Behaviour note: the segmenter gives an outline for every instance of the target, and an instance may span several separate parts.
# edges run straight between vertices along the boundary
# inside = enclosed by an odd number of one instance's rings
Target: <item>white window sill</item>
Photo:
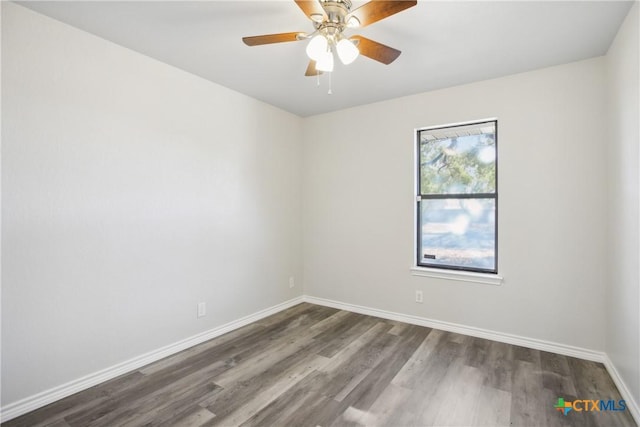
[[[479,273],[462,271],[438,269],[415,266],[411,268],[411,274],[415,276],[419,276],[436,278],[450,280],[470,282],[501,286],[504,277],[494,274]]]

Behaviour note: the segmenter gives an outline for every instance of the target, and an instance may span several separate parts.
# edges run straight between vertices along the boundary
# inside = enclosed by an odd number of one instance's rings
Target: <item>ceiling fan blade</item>
[[[322,16],[319,22],[321,22],[326,16],[325,12],[321,6],[318,0],[294,0],[295,2],[306,15],[311,19],[315,21],[311,15]]]
[[[357,18],[360,23],[360,27],[366,26],[395,14],[414,6],[417,4],[417,0],[373,0],[352,11],[345,19],[347,23],[351,17]]]
[[[382,44],[358,35],[350,37],[351,40],[358,41],[357,46],[360,53],[361,54],[375,60],[388,65],[396,59],[401,53],[401,51]]]
[[[264,35],[245,37],[242,39],[245,44],[249,46],[253,46],[267,44],[286,42],[290,42],[299,40],[297,35],[305,33],[299,32],[290,32],[288,33],[284,33]]]
[[[316,76],[323,73],[322,71],[318,71],[316,68],[316,61],[312,60],[309,63],[305,73],[305,76]]]

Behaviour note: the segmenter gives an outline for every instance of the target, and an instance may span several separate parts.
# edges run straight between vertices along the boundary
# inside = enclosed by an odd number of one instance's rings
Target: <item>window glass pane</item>
[[[472,269],[495,270],[495,199],[471,199],[450,199],[424,200],[420,202],[421,217],[419,239],[420,257],[419,264],[427,266],[447,266],[467,268]]]
[[[420,167],[420,194],[452,194],[495,193],[496,158],[495,123],[489,122],[470,125],[439,129],[425,130],[419,132]]]

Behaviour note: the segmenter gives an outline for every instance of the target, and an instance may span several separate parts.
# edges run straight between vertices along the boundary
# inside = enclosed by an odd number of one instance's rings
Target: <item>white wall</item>
[[[296,276],[301,284],[301,118],[272,107],[40,15],[15,4],[2,1],[2,266],[2,406],[290,299],[301,294],[302,285],[289,290],[288,276]],[[208,316],[196,320],[196,303],[203,300],[208,304]]]
[[[304,290],[308,295],[598,350],[606,350],[636,398],[640,397],[638,262],[638,7],[637,3],[606,58],[600,58],[302,119],[37,14],[12,3],[2,2],[2,406],[302,294],[302,285],[290,290],[286,281],[291,274],[302,284],[302,236],[304,231]],[[506,279],[501,287],[410,276],[413,259],[413,128],[496,116],[499,120],[500,272]],[[208,317],[195,319],[196,302],[207,301]],[[415,289],[424,290],[425,304],[413,303]]]
[[[603,351],[604,347],[606,241],[605,236],[606,189],[605,154],[604,59],[598,58],[527,73],[431,92],[305,119],[304,186],[307,196],[304,202],[305,294],[375,308]],[[502,287],[411,276],[409,269],[413,262],[413,234],[414,128],[487,118],[499,118],[499,273],[505,277]],[[415,289],[424,291],[424,304],[414,303]]]
[[[640,118],[639,22],[640,6],[637,2],[628,15],[608,53],[606,59],[609,97],[608,101],[609,123],[606,145],[609,163],[609,196],[608,200],[609,248],[608,253],[609,269],[608,274],[606,351],[639,406],[640,404],[640,229],[640,191],[638,170],[640,166]]]

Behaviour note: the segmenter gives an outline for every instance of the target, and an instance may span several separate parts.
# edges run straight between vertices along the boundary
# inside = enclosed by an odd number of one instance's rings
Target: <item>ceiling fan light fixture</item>
[[[328,46],[328,42],[325,36],[320,34],[313,37],[309,43],[306,48],[306,52],[309,58],[318,62],[321,61],[320,60],[327,51]]]
[[[334,53],[344,65],[354,62],[360,54],[374,60],[387,65],[396,60],[401,51],[358,35],[353,35],[349,38],[343,34],[345,30],[357,27],[365,27],[417,5],[418,0],[365,0],[364,4],[352,9],[352,0],[294,0],[296,4],[301,10],[312,22],[314,30],[309,33],[299,32],[276,33],[241,38],[246,45],[251,46],[307,40],[306,53],[310,59],[305,76],[319,76],[322,71],[330,73],[334,70],[335,60]]]
[[[342,39],[337,43],[336,47],[337,53],[342,63],[346,65],[351,64],[359,55],[359,50],[350,40],[346,39]]]
[[[333,54],[329,51],[325,51],[325,53],[317,60],[316,65],[316,70],[324,72],[332,72],[334,68],[334,61]]]

